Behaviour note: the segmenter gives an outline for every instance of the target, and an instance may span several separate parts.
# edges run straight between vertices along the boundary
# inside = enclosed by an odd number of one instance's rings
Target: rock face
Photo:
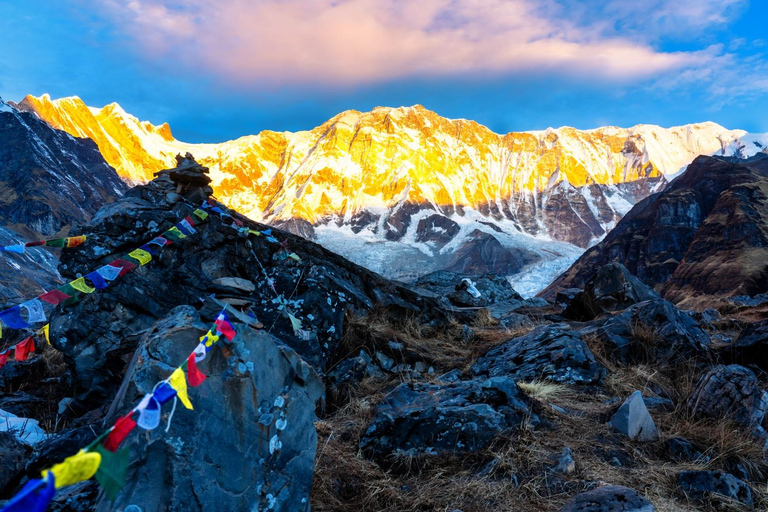
[[[660,298],[635,304],[616,316],[610,317],[598,327],[587,327],[581,331],[585,334],[595,334],[608,350],[609,357],[623,364],[634,362],[663,361],[678,361],[693,357],[707,357],[709,353],[710,337],[691,316],[681,311],[671,303]]]
[[[590,320],[605,313],[623,310],[636,303],[659,298],[657,293],[634,276],[621,263],[611,263],[600,268],[594,276],[587,281],[582,292],[575,296],[564,313],[566,317],[578,320]]]
[[[601,266],[613,261],[621,263],[642,281],[654,287],[668,300],[688,306],[701,306],[730,296],[759,294],[768,291],[768,274],[764,265],[768,253],[768,155],[745,162],[700,156],[690,165],[687,171],[662,192],[639,202],[600,243],[590,249],[542,294],[553,294],[559,289],[583,285]]]
[[[731,474],[718,471],[684,471],[678,474],[678,483],[682,491],[690,497],[699,499],[710,497],[717,495],[732,499],[751,507],[753,503],[752,491],[748,485]]]
[[[254,223],[233,212],[233,217],[222,217],[214,213],[187,238],[167,246],[147,264],[137,268],[98,293],[82,295],[80,302],[53,315],[51,319],[52,341],[75,371],[75,406],[88,408],[111,396],[124,368],[142,333],[176,306],[182,304],[195,305],[212,293],[220,293],[231,303],[252,308],[264,325],[321,370],[343,335],[343,320],[346,310],[365,312],[378,305],[419,313],[440,314],[436,303],[363,269],[307,240],[284,232],[274,232],[280,243],[268,241],[265,236],[248,235],[248,229],[262,231],[268,227]],[[120,200],[104,207],[81,232],[89,236],[89,243],[80,250],[64,253],[59,271],[68,278],[84,275],[142,245],[191,214],[196,205],[168,196],[176,193],[177,184],[165,174],[148,184],[133,188]],[[229,286],[223,291],[221,278],[239,278],[255,284],[255,291]],[[287,306],[301,319],[304,336],[296,332],[285,312]],[[299,255],[298,261],[288,257],[289,252]]]
[[[507,301],[523,301],[522,297],[514,289],[506,279],[495,274],[474,275],[445,271],[437,271],[421,277],[414,284],[419,288],[423,289],[448,299],[453,305],[463,307],[472,307],[485,306]],[[472,284],[480,295],[476,296],[468,291],[466,279],[470,280]]]
[[[468,240],[451,256],[450,261],[443,270],[469,274],[483,274],[492,272],[501,275],[511,275],[520,271],[524,266],[537,260],[538,256],[522,248],[516,249],[511,249],[503,247],[497,238],[491,234],[476,230],[471,233]]]
[[[498,435],[506,430],[519,427],[526,420],[535,426],[538,422],[536,415],[531,412],[529,400],[517,387],[513,380],[505,377],[493,377],[488,379],[435,384],[402,384],[389,393],[377,407],[373,419],[360,443],[360,448],[373,457],[379,458],[400,453],[412,455],[423,453],[456,453],[476,451],[485,447]]]
[[[312,485],[317,436],[313,425],[315,404],[324,391],[322,382],[313,369],[294,352],[267,333],[254,331],[242,324],[235,324],[238,332],[231,345],[211,351],[200,367],[208,377],[200,387],[188,389],[195,411],[177,407],[168,433],[162,432],[164,425],[146,435],[129,436],[132,460],[126,485],[113,505],[105,498],[96,508],[100,511],[122,510],[132,504],[145,511],[176,510],[250,510],[309,511],[309,495]],[[126,413],[192,351],[211,323],[202,321],[194,307],[180,306],[159,322],[142,339],[108,418]]]
[[[650,502],[631,489],[621,486],[609,485],[589,491],[581,493],[563,507],[559,512],[654,512],[656,510]]]
[[[768,409],[768,393],[762,390],[754,373],[749,369],[739,365],[717,365],[701,377],[688,401],[688,406],[695,415],[703,417],[716,418],[729,418],[739,424],[756,429],[760,433],[765,432],[761,425]]]
[[[619,409],[611,418],[610,425],[623,434],[633,440],[644,442],[650,442],[658,440],[659,437],[657,428],[643,400],[642,393],[638,390],[628,397]]]
[[[540,378],[572,384],[599,384],[605,375],[605,369],[597,362],[580,334],[564,324],[537,327],[529,334],[516,338],[494,348],[478,359],[471,369],[473,375],[508,376],[520,380],[531,380]]]

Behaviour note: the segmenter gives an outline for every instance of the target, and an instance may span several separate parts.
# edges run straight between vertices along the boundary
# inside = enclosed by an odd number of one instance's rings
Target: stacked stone
[[[183,157],[179,153],[176,157],[177,165],[175,168],[162,170],[154,174],[160,179],[167,179],[176,184],[176,193],[195,203],[202,202],[212,195],[213,191],[210,185],[212,180],[206,175],[210,173],[208,168],[198,163],[188,151]],[[172,200],[169,202],[176,202]]]

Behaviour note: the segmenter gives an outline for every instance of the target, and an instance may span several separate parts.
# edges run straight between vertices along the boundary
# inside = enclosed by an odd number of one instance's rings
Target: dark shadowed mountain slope
[[[721,298],[738,295],[753,295],[768,290],[768,155],[748,161],[729,161],[719,158],[701,156],[694,161],[685,173],[663,192],[650,196],[636,205],[604,240],[587,251],[574,265],[547,288],[541,295],[551,295],[561,289],[582,286],[602,265],[615,261],[622,263],[643,281],[655,287],[668,300],[693,306],[715,303]]]
[[[100,207],[121,195],[127,188],[114,171],[103,159],[92,140],[75,138],[64,132],[52,128],[32,114],[18,111],[0,100],[0,246],[12,245],[65,233],[70,226],[87,222]],[[39,292],[58,281],[56,254],[44,248],[36,248],[19,255],[0,251],[0,301],[14,301],[23,297],[19,293]]]

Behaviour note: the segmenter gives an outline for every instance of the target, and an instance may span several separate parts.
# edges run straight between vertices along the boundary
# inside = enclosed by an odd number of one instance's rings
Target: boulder
[[[12,433],[8,432],[0,431],[0,493],[4,490],[8,484],[15,480],[25,467],[26,462],[29,452],[29,448],[20,442]]]
[[[635,491],[626,487],[614,485],[607,485],[596,489],[578,494],[561,509],[560,512],[654,512],[656,510],[650,501],[641,496]]]
[[[532,380],[538,378],[545,378],[553,381],[571,384],[599,384],[605,376],[605,370],[595,359],[580,333],[571,329],[567,324],[556,324],[547,326],[540,326],[527,335],[515,338],[492,349],[477,360],[470,370],[473,375],[508,376],[518,380]]]
[[[590,320],[609,312],[621,311],[632,305],[643,301],[661,298],[656,292],[633,275],[622,264],[614,262],[599,268],[595,275],[586,282],[583,292],[576,295],[565,310],[564,315],[569,318],[581,321]]]
[[[498,435],[507,430],[521,426],[526,421],[536,426],[539,418],[530,410],[530,401],[518,388],[513,380],[507,377],[493,377],[489,379],[438,383],[422,383],[402,384],[389,393],[377,407],[373,418],[360,443],[360,448],[370,456],[379,459],[398,453],[412,455],[421,454],[474,452],[484,448]]]
[[[581,331],[585,334],[595,334],[603,344],[610,358],[622,364],[629,364],[639,362],[672,362],[685,360],[696,357],[709,357],[710,337],[691,316],[681,311],[670,302],[661,299],[639,302],[619,314],[609,318],[601,325],[588,327]]]
[[[679,462],[694,462],[698,460],[704,461],[708,461],[709,457],[705,455],[688,440],[681,437],[667,439],[664,443],[665,449],[672,460]]]
[[[641,391],[638,390],[631,394],[618,410],[611,418],[609,424],[615,429],[633,440],[644,442],[650,442],[658,440],[659,437],[657,428],[644,402]]]
[[[739,336],[733,344],[728,347],[727,351],[730,358],[735,362],[743,364],[752,364],[756,365],[764,371],[768,371],[768,320],[764,320],[747,325],[742,331]]]
[[[753,506],[753,498],[751,489],[746,483],[732,475],[721,471],[684,471],[679,473],[677,479],[681,490],[689,497],[697,499],[709,498],[715,496],[723,496],[735,500],[748,506]]]
[[[762,390],[753,371],[740,365],[718,365],[706,372],[699,380],[688,401],[688,406],[695,416],[718,419],[723,418],[729,418],[741,425],[756,429],[758,433],[763,433],[762,423],[768,409],[768,393]]]
[[[516,301],[522,303],[523,299],[514,289],[506,278],[493,274],[471,275],[446,271],[437,271],[420,277],[415,284],[418,288],[422,288],[439,296],[448,298],[453,305],[461,307],[479,307],[503,302]],[[479,294],[478,298],[470,292],[466,284],[467,279],[471,281]]]
[[[170,416],[157,429],[128,437],[124,444],[130,448],[131,460],[126,484],[113,504],[104,497],[95,508],[99,511],[126,510],[132,505],[144,511],[167,510],[254,510],[309,511],[309,496],[312,485],[317,435],[314,427],[316,402],[323,395],[323,385],[316,372],[291,349],[269,334],[234,323],[237,334],[231,343],[221,340],[199,367],[208,377],[201,385],[187,391],[195,410],[187,410],[178,403],[167,434],[165,426]],[[191,306],[178,306],[143,336],[126,376],[107,417],[111,421],[130,410],[191,353],[209,327]],[[169,412],[168,403],[162,411]]]
[[[540,257],[532,251],[516,247],[504,247],[496,236],[479,229],[475,229],[468,235],[467,239],[450,257],[448,264],[443,268],[444,270],[474,275],[480,275],[488,273],[494,273],[500,275],[511,275],[517,273],[526,265],[537,261]]]

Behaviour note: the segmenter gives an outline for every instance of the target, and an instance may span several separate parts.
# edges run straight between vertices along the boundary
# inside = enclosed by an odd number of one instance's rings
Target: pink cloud
[[[547,71],[619,81],[632,81],[699,65],[708,58],[707,52],[661,52],[644,43],[569,22],[551,1],[537,2],[530,0],[256,0],[189,0],[169,2],[158,0],[93,0],[113,20],[115,28],[131,37],[140,50],[150,57],[172,58],[204,73],[218,74],[240,83],[357,85],[408,76]],[[561,18],[545,15],[542,6],[550,12],[560,12]]]

